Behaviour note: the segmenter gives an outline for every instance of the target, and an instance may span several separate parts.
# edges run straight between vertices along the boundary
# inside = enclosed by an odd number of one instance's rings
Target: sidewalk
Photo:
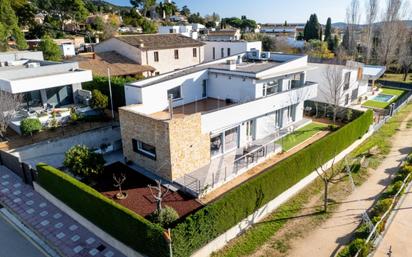
[[[19,177],[5,167],[0,165],[0,203],[17,216],[23,224],[27,226],[40,237],[63,256],[71,257],[77,256],[123,257],[125,256],[113,248],[78,223],[49,202],[38,193],[34,191],[32,187],[23,183]]]
[[[410,147],[412,144],[412,129],[406,128],[406,121],[410,119],[412,115],[409,115],[401,125],[399,130],[392,140],[393,144],[390,152],[379,167],[375,170],[370,171],[370,176],[367,181],[355,190],[340,206],[325,223],[300,240],[296,240],[292,245],[288,256],[298,257],[315,256],[324,257],[335,256],[343,246],[350,242],[351,234],[357,227],[361,220],[361,215],[366,209],[370,208],[379,195],[391,181],[392,176],[397,170],[402,161],[410,151]]]
[[[387,257],[390,248],[392,252],[392,256],[403,256],[408,257],[412,256],[412,247],[411,243],[412,233],[412,185],[407,188],[407,190],[398,207],[394,209],[394,215],[393,219],[391,223],[387,225],[387,230],[374,255],[374,257]]]

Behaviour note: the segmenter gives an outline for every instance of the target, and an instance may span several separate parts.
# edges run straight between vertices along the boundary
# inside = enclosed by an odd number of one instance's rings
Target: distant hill
[[[128,11],[133,7],[127,6],[121,6],[113,4],[107,1],[101,0],[85,0],[92,2],[94,5],[99,6],[115,11]]]
[[[347,25],[347,23],[343,22],[335,22],[337,23],[332,23],[332,27],[340,29],[345,29]],[[407,20],[405,21],[407,26],[407,27],[412,28],[412,20]],[[377,23],[374,24],[377,25],[381,24],[381,22],[377,22]],[[364,25],[359,25],[362,27],[367,26],[363,24]]]

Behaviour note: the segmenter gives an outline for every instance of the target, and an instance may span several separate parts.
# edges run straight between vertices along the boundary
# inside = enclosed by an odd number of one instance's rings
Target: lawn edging
[[[316,168],[320,165],[325,166],[330,165],[333,159],[342,158],[354,149],[374,132],[371,126],[373,113],[368,110],[350,123],[273,166],[227,193],[222,197],[188,217],[172,229],[172,235],[174,255],[179,257],[188,256],[208,256],[214,251],[221,249],[230,240],[242,233],[252,225],[265,217],[271,212],[317,178]]]
[[[153,224],[134,212],[107,198],[94,189],[63,172],[55,168],[42,163],[37,164],[38,176],[38,180],[34,184],[35,190],[67,214],[127,256],[138,257],[150,256],[163,257],[168,256],[168,247],[163,235],[164,230],[160,226]]]

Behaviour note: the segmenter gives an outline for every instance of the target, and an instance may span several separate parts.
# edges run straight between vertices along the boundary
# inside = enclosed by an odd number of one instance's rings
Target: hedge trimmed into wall
[[[168,246],[163,236],[163,228],[157,225],[151,223],[132,211],[107,198],[92,188],[59,170],[45,164],[39,163],[37,166],[38,174],[38,178],[37,182],[45,189],[78,213],[115,238],[142,254],[155,257],[164,257],[168,256]]]
[[[172,230],[173,249],[175,256],[182,257],[190,256],[194,252],[223,233],[297,183],[320,166],[348,147],[355,141],[363,136],[368,130],[373,121],[373,115],[372,111],[367,111],[352,122],[275,165],[264,172],[232,190],[219,199],[193,214],[189,216]]]

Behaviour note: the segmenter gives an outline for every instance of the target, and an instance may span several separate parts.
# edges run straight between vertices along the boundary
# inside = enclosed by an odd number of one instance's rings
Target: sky
[[[192,12],[199,12],[203,15],[210,14],[214,12],[218,13],[222,17],[229,17],[245,15],[249,18],[253,19],[260,23],[271,22],[282,22],[287,21],[291,23],[297,22],[301,23],[306,22],[312,13],[316,13],[320,22],[325,24],[328,17],[332,17],[332,22],[344,22],[345,18],[346,8],[349,4],[351,0],[173,0],[180,7],[187,5]],[[130,0],[107,0],[110,2],[120,5],[130,5]],[[411,7],[412,5],[412,0],[406,0]],[[365,0],[361,0],[361,7],[363,7]],[[380,0],[383,4],[386,0]]]

